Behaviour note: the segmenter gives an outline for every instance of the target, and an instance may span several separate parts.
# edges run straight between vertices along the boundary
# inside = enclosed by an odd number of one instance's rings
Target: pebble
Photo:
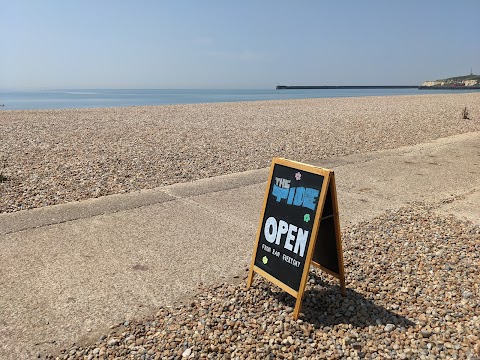
[[[192,348],[190,348],[186,349],[182,354],[182,357],[187,358],[191,355],[192,351]]]
[[[420,333],[423,338],[429,338],[432,334],[432,332],[425,330],[421,330]]]
[[[474,349],[474,351],[476,355],[480,356],[480,341],[479,341],[475,344]]]
[[[310,277],[299,321],[292,318],[295,301],[292,297],[257,275],[251,288],[247,291],[244,283],[234,285],[227,283],[214,287],[206,285],[184,305],[161,308],[149,318],[131,320],[128,325],[114,326],[112,332],[98,342],[82,346],[76,345],[59,355],[50,355],[50,359],[82,360],[92,358],[113,359],[244,359],[360,359],[474,359],[480,355],[480,277],[478,269],[480,262],[480,227],[448,216],[437,215],[429,209],[433,206],[418,203],[396,211],[388,211],[379,217],[344,229],[342,235],[346,273],[347,297],[341,296],[337,280],[316,269],[311,270]],[[449,271],[443,267],[445,262],[455,263],[455,271]],[[344,314],[350,307],[355,308],[350,317]],[[463,296],[466,288],[472,293],[468,299]],[[442,257],[435,256],[431,250],[442,251]],[[401,304],[394,310],[392,304]]]
[[[395,325],[391,324],[387,324],[384,328],[385,333],[386,332],[390,332],[394,330],[395,329]]]

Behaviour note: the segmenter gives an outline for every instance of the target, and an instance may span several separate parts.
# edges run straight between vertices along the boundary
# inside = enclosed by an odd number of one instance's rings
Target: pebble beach
[[[114,194],[128,192],[225,174],[268,167],[273,157],[282,157],[304,162],[337,156],[415,144],[455,134],[480,130],[480,93],[462,94],[315,99],[140,107],[89,109],[0,111],[0,169],[3,180],[0,184],[0,213],[12,212]],[[467,107],[470,120],[462,120],[462,110]]]
[[[173,306],[164,306],[147,318],[126,320],[111,325],[109,330],[47,355],[39,353],[37,358],[60,359],[364,359],[480,359],[480,227],[450,215],[439,215],[434,210],[439,204],[415,203],[410,207],[386,211],[382,216],[341,229],[346,273],[347,297],[341,297],[338,281],[312,268],[300,318],[293,321],[294,298],[257,276],[251,289],[245,289],[247,271],[226,283],[213,287],[208,284],[192,291],[192,296]],[[0,172],[0,214],[150,188],[265,167],[277,156],[305,162],[345,155],[417,144],[442,137],[480,130],[480,93],[461,94],[292,100],[212,104],[97,109],[0,111]],[[463,108],[468,108],[469,119],[462,119]]]

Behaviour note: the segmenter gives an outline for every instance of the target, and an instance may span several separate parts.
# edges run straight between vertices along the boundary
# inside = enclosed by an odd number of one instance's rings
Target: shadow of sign
[[[351,289],[347,288],[347,296],[342,298],[338,285],[332,285],[323,281],[323,279],[313,272],[310,273],[310,280],[304,298],[301,319],[305,322],[312,324],[315,328],[323,328],[342,324],[351,325],[358,328],[365,328],[371,326],[384,326],[391,324],[398,328],[408,328],[416,325],[415,323],[405,317],[394,312],[365,298],[363,295]],[[281,303],[288,307],[293,307],[295,303],[294,299],[282,292],[272,291],[271,296],[275,298]]]

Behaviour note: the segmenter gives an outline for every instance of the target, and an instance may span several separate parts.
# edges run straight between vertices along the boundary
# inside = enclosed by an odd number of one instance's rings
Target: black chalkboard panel
[[[257,251],[255,256],[254,265],[258,267],[295,291],[299,290],[305,265],[313,228],[314,221],[325,176],[278,164],[274,165],[264,211],[261,229],[259,235]]]
[[[329,187],[326,198],[317,236],[312,260],[327,269],[337,274],[340,274],[340,268],[338,260],[337,241],[335,221],[333,211],[333,204],[331,190]]]

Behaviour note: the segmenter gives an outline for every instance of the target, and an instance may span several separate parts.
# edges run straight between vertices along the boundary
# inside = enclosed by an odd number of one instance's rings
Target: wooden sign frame
[[[326,273],[339,279],[341,288],[341,295],[346,296],[345,280],[342,248],[341,239],[337,197],[334,174],[332,170],[322,168],[281,158],[273,158],[271,166],[267,186],[264,198],[263,207],[259,222],[254,249],[247,281],[247,290],[252,284],[255,273],[260,275],[296,298],[296,302],[294,312],[292,318],[297,319],[299,315],[310,268],[310,265],[314,265]],[[268,199],[271,194],[272,184],[274,172],[277,165],[312,174],[323,177],[321,188],[318,197],[313,224],[311,229],[311,233],[309,238],[308,247],[301,275],[298,291],[255,264],[260,242],[262,229],[265,219]],[[322,255],[322,251],[325,247],[336,253],[334,266],[324,264],[321,259]],[[327,227],[327,222],[330,229],[327,236],[317,239],[320,227],[323,221]],[[322,217],[326,200],[332,203],[327,203],[327,207],[330,213]],[[317,257],[316,261],[313,260],[314,252]]]

